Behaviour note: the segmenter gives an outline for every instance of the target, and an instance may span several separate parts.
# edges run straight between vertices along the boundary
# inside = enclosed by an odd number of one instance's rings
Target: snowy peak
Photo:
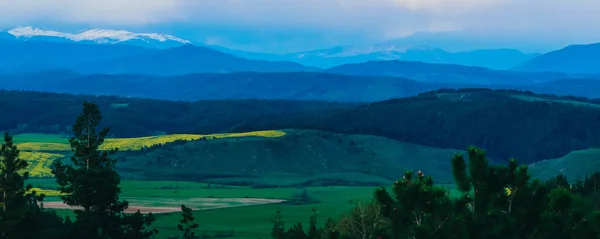
[[[98,44],[116,44],[121,43],[145,46],[151,46],[160,47],[162,46],[169,47],[186,44],[192,44],[189,40],[182,39],[171,35],[154,33],[135,33],[123,30],[92,29],[78,33],[68,33],[36,28],[29,26],[13,28],[7,32],[18,39],[45,38],[49,37],[54,38],[58,38],[68,40],[75,42],[92,42]]]

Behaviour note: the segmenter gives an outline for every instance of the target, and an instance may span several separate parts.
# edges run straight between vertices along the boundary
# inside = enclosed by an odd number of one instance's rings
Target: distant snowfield
[[[81,41],[93,41],[99,43],[114,43],[135,40],[149,41],[153,40],[161,42],[172,41],[178,42],[184,44],[191,44],[191,41],[179,38],[171,35],[154,33],[135,33],[123,30],[92,29],[79,33],[74,34],[36,28],[29,26],[17,27],[6,32],[18,38],[29,38],[38,36],[57,37],[67,39],[78,42]]]

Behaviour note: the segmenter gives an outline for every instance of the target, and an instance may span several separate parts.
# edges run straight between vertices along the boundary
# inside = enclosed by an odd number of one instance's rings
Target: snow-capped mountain
[[[101,44],[125,44],[156,48],[168,48],[192,43],[191,41],[179,38],[171,35],[154,33],[135,33],[123,30],[97,29],[88,30],[78,33],[68,33],[25,26],[26,27],[17,27],[6,32],[20,40],[39,40],[57,42],[75,42]]]

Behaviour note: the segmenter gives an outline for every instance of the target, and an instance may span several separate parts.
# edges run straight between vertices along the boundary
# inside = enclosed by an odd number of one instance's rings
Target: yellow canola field
[[[181,140],[198,140],[203,138],[212,139],[228,138],[247,137],[267,137],[272,138],[284,136],[286,133],[282,131],[272,130],[266,131],[259,131],[240,133],[234,133],[212,134],[205,135],[191,134],[173,134],[169,135],[155,136],[132,138],[122,138],[106,139],[103,145],[101,145],[101,149],[112,149],[117,148],[123,151],[131,151],[140,150],[145,147],[149,147]]]
[[[198,140],[203,138],[210,139],[232,138],[243,137],[266,137],[270,138],[281,137],[286,135],[285,131],[271,130],[266,130],[264,131],[258,131],[239,133],[227,133],[202,135],[198,134],[175,134],[156,136],[152,136],[132,138],[107,138],[100,148],[103,150],[118,148],[123,151],[131,151],[140,150],[145,147],[169,143],[180,140]],[[18,144],[19,149],[23,151],[70,151],[70,145],[65,143],[28,142]]]
[[[38,195],[44,194],[46,196],[51,196],[49,197],[55,196],[59,196],[61,195],[60,191],[56,190],[49,190],[38,188],[33,188],[30,190],[25,192],[27,193],[32,193],[30,192],[35,191],[37,196]]]
[[[27,161],[29,165],[26,170],[29,171],[31,177],[52,177],[54,176],[51,171],[50,167],[54,161],[54,160],[59,159],[64,157],[64,155],[55,153],[35,152],[20,152],[19,157]]]
[[[70,151],[71,149],[69,144],[61,143],[55,143],[33,142],[24,142],[26,143],[21,143],[17,144],[19,150],[24,151]]]

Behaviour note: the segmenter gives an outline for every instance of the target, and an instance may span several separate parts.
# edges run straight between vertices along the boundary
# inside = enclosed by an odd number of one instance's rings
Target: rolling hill
[[[536,72],[562,72],[572,74],[596,74],[600,73],[600,43],[594,43],[596,44],[578,45],[571,45],[564,48],[541,55],[530,60],[514,68],[514,70]]]

